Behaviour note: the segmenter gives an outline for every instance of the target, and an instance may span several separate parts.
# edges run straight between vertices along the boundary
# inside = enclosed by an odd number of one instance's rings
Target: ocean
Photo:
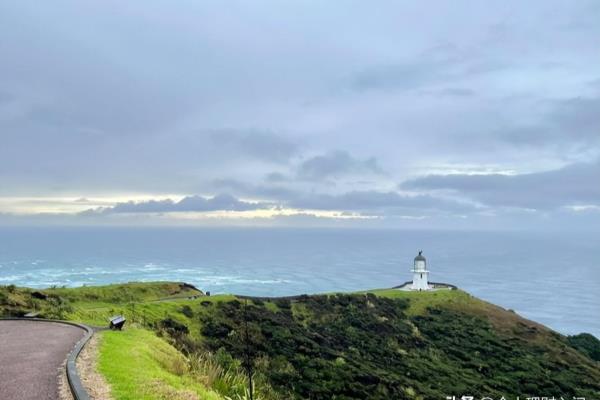
[[[171,280],[190,282],[204,291],[264,296],[275,296],[391,287],[411,279],[410,271],[414,257],[420,249],[426,257],[431,281],[451,283],[480,298],[513,310],[525,317],[542,323],[564,334],[588,332],[600,338],[600,238],[581,233],[482,232],[401,230],[242,228],[39,228],[0,228],[0,285],[12,284],[33,287],[97,285],[117,282]]]

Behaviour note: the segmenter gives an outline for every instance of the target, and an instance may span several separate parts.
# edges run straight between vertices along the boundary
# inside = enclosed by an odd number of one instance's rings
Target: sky
[[[65,225],[318,226],[465,229],[538,229],[599,230],[600,222],[600,3],[596,1],[336,1],[59,1],[0,1],[0,225]]]

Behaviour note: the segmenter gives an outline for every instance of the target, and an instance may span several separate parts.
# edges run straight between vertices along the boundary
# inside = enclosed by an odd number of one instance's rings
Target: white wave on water
[[[171,271],[178,273],[197,273],[200,272],[196,270],[191,268],[176,268]]]
[[[196,278],[198,281],[218,286],[233,284],[249,284],[270,285],[288,284],[292,281],[285,279],[254,279],[246,278],[238,276],[211,276],[207,277]]]
[[[14,282],[34,287],[66,286],[71,287],[87,284],[96,284],[137,280],[150,281],[164,281],[171,280],[192,282],[202,287],[210,286],[223,288],[228,287],[232,289],[240,285],[246,287],[253,285],[285,285],[294,282],[288,279],[264,277],[256,278],[243,274],[216,274],[212,271],[187,267],[169,267],[161,263],[128,263],[125,267],[117,268],[109,268],[89,265],[80,268],[74,267],[62,267],[45,265],[41,268],[29,268],[28,272],[23,274],[0,275],[0,282]]]
[[[12,283],[21,281],[25,276],[23,275],[10,275],[8,276],[0,276],[0,281]]]

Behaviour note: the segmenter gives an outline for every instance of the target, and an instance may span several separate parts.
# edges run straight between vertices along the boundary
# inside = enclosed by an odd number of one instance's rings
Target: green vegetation
[[[440,306],[448,306],[452,305],[458,307],[465,305],[473,306],[475,302],[479,301],[464,291],[458,290],[445,290],[426,292],[403,291],[394,289],[376,289],[357,293],[362,294],[371,293],[379,297],[383,297],[395,299],[404,299],[409,300],[408,307],[406,313],[410,315],[415,315],[422,314],[428,308]]]
[[[218,400],[224,399],[220,395],[208,389],[191,374],[185,357],[169,344],[150,331],[142,329],[131,328],[121,332],[109,331],[102,332],[98,368],[111,386],[111,394],[116,400],[195,399]]]
[[[59,317],[105,326],[109,316],[122,313],[129,319],[125,331],[102,333],[100,369],[111,385],[117,399],[139,398],[248,399],[246,372],[251,369],[255,386],[254,398],[258,400],[317,399],[436,399],[470,394],[495,398],[542,396],[600,398],[600,341],[588,334],[566,337],[504,309],[475,298],[458,289],[429,292],[410,292],[382,289],[350,294],[299,296],[293,299],[239,299],[233,296],[203,296],[195,288],[179,283],[151,283],[37,291],[13,287],[0,287],[0,312],[19,316],[35,309],[47,317]]]
[[[597,398],[600,393],[600,366],[571,348],[563,337],[545,328],[458,291],[430,293],[407,293],[376,291],[377,294],[305,296],[293,301],[277,301],[278,312],[272,311],[261,302],[245,306],[235,301],[214,305],[214,311],[200,315],[201,332],[209,349],[223,349],[239,360],[244,360],[244,341],[240,339],[245,319],[249,321],[250,338],[255,370],[286,398],[339,399],[439,399],[451,395],[476,394],[499,398],[503,396],[536,396],[540,393]],[[430,300],[433,307],[421,307],[424,298]]]
[[[202,292],[191,285],[185,283],[163,282],[134,282],[123,284],[115,284],[103,286],[86,286],[75,288],[54,288],[48,289],[49,292],[60,296],[72,302],[81,302],[81,303],[101,301],[107,303],[126,303],[134,301],[138,302],[143,301],[151,301],[184,298],[196,295],[202,295]]]
[[[568,337],[568,342],[571,346],[580,351],[588,356],[593,360],[600,361],[600,340],[594,337],[593,335],[585,333]]]
[[[180,317],[180,310],[183,305],[195,297],[203,296],[202,292],[190,285],[183,283],[161,282],[149,282],[147,283],[136,283],[116,284],[104,286],[87,286],[75,288],[52,288],[40,290],[10,286],[0,286],[0,315],[7,316],[21,316],[29,312],[38,312],[40,317],[72,320],[105,327],[109,318],[116,314],[127,314],[129,321],[153,323],[158,321],[168,315],[174,314],[176,318]],[[202,297],[211,301],[227,300],[234,297],[231,296]]]

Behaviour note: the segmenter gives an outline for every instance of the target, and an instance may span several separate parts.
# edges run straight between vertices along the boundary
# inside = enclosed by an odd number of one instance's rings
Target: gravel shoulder
[[[84,348],[77,359],[77,368],[83,384],[92,399],[97,400],[112,400],[110,391],[110,387],[103,376],[98,372],[97,368],[100,342],[100,334],[95,334],[90,340]]]

